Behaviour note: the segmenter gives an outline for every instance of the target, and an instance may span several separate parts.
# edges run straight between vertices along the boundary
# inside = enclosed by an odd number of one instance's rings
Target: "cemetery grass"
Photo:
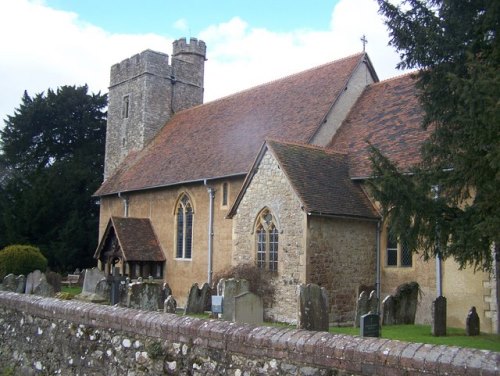
[[[454,346],[488,350],[500,352],[500,335],[496,334],[492,334],[482,333],[478,336],[466,336],[464,329],[456,328],[447,328],[447,336],[439,337],[432,336],[430,325],[393,325],[389,326],[383,326],[381,332],[381,337],[388,339],[419,343]],[[352,327],[330,327],[330,332],[336,334],[359,335],[361,329]]]
[[[82,287],[73,285],[74,286],[62,286],[61,288],[61,292],[67,293],[71,295],[71,296],[75,296],[81,293],[82,291]]]

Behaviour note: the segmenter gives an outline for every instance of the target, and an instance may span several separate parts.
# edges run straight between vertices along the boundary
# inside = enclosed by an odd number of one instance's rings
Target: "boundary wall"
[[[454,347],[408,343],[383,339],[356,337],[278,327],[261,327],[218,320],[208,320],[163,313],[100,305],[72,300],[68,301],[0,291],[0,371],[12,370],[17,375],[163,375],[380,375],[499,375],[500,353]]]

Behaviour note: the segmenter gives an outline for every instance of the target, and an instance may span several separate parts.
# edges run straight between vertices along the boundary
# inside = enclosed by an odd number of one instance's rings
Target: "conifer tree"
[[[381,204],[384,214],[394,235],[405,241],[415,250],[419,250],[427,259],[438,254],[443,258],[452,257],[463,267],[470,265],[476,268],[490,268],[492,261],[492,247],[500,244],[500,80],[499,70],[500,53],[497,35],[500,18],[500,2],[496,0],[455,1],[451,0],[408,0],[397,6],[387,0],[378,0],[381,15],[385,16],[391,39],[390,43],[399,51],[401,59],[398,67],[415,69],[420,102],[426,114],[422,125],[431,135],[422,148],[421,162],[411,171],[401,171],[378,150],[372,149],[373,174],[375,178],[370,185],[375,197]]]

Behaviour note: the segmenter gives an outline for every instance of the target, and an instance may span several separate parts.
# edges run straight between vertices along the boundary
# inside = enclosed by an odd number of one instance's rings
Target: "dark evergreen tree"
[[[445,1],[441,0],[409,0],[400,5],[395,5],[390,1],[378,0],[380,11],[385,17],[391,36],[391,44],[400,52],[401,60],[399,68],[416,68],[421,103],[425,112],[423,127],[429,130],[430,137],[422,149],[422,162],[409,174],[404,174],[377,150],[371,151],[375,178],[371,183],[374,196],[383,206],[383,213],[395,235],[423,253],[428,258],[439,254],[442,258],[454,257],[462,267],[469,265],[479,268],[489,268],[492,261],[492,245],[500,242],[500,78],[499,71],[500,53],[497,35],[500,18],[500,3],[496,0]]]
[[[92,195],[102,181],[104,157],[107,95],[88,94],[88,87],[63,86],[55,91],[49,89],[46,94],[41,93],[31,97],[25,92],[20,107],[5,122],[5,128],[0,131],[0,166],[4,167],[0,172],[0,247],[10,244],[32,244],[40,248],[52,269],[73,271],[76,267],[86,267],[93,264],[92,255],[96,248],[98,221],[98,208]]]

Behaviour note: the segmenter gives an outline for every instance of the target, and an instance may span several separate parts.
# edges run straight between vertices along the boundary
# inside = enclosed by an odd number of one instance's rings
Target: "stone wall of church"
[[[255,221],[262,209],[267,207],[277,220],[277,227],[279,231],[279,251],[278,272],[275,278],[276,292],[276,301],[272,308],[266,310],[266,315],[278,321],[295,321],[297,304],[296,289],[297,284],[305,282],[305,228],[306,220],[305,215],[301,208],[301,203],[290,185],[285,175],[271,153],[267,151],[259,165],[258,170],[253,177],[233,219],[233,249],[232,264],[255,263],[256,257],[256,235],[254,231]]]
[[[355,316],[356,302],[360,286],[374,286],[376,279],[376,234],[377,226],[376,222],[368,221],[310,216],[308,221],[307,242],[307,283],[315,283],[325,288],[328,292],[330,308],[330,322],[339,323],[353,322]]]
[[[128,200],[128,217],[149,218],[152,222],[154,229],[167,260],[164,272],[164,280],[169,283],[175,298],[180,306],[184,306],[189,290],[193,283],[204,284],[208,279],[208,237],[209,195],[206,187],[201,182],[187,185],[125,194],[119,196],[109,196],[101,198],[99,240],[103,235],[110,216],[124,216],[124,199]],[[242,178],[231,178],[207,183],[215,189],[214,204],[213,269],[214,273],[231,265],[232,233],[232,221],[225,218],[242,184]],[[193,227],[193,246],[191,259],[177,259],[175,251],[176,206],[179,198],[184,192],[189,196],[194,210]],[[222,183],[228,183],[229,205],[222,206]]]

